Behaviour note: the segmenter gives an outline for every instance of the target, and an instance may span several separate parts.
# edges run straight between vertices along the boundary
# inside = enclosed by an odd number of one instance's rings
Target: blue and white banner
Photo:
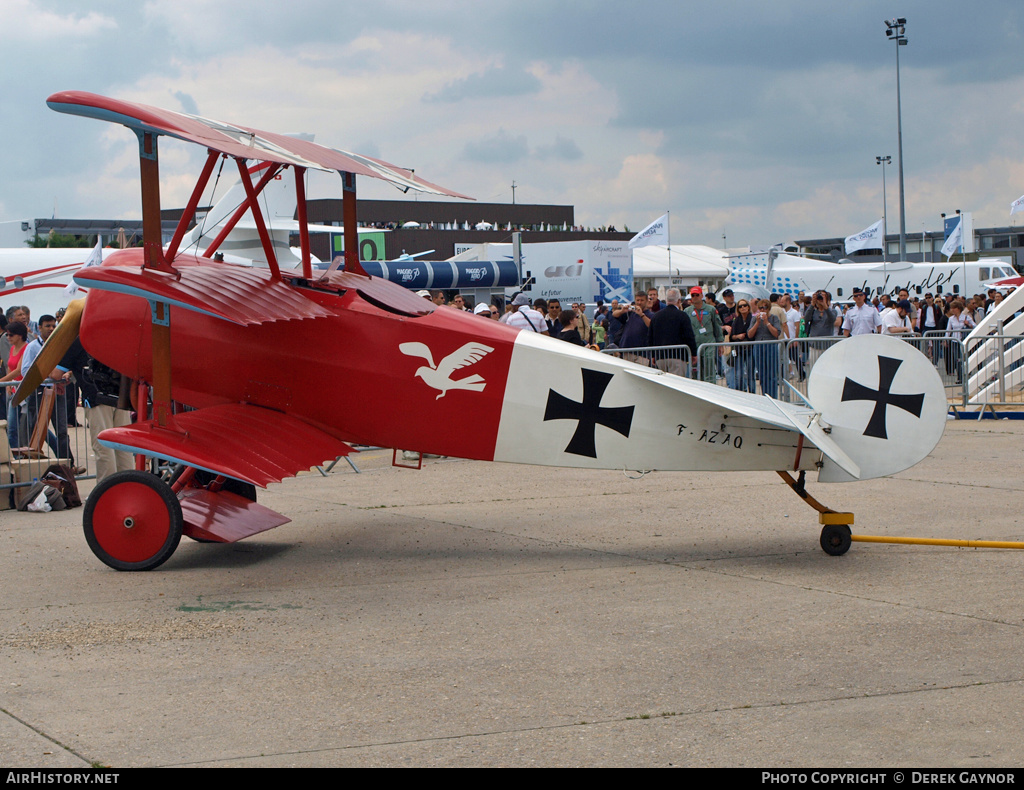
[[[963,219],[961,217],[952,230],[941,249],[941,253],[948,258],[952,256],[962,244],[963,238]]]
[[[845,239],[845,253],[849,254],[855,251],[865,249],[884,249],[884,220],[880,219],[878,222],[858,233],[850,236]]]
[[[1011,215],[1020,211],[1024,211],[1024,195],[1023,195],[1011,204],[1010,211]]]
[[[629,250],[652,245],[663,245],[668,246],[669,242],[668,229],[668,214],[666,213],[638,233],[628,242]]]

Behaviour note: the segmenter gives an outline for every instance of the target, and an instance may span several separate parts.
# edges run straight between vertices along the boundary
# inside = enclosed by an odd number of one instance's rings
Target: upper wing
[[[484,356],[491,352],[494,348],[475,342],[466,344],[442,360],[437,367],[438,372],[447,377],[453,372],[476,362]]]
[[[151,421],[105,430],[97,437],[104,445],[131,452],[158,457],[221,474],[260,486],[267,485],[353,451],[347,443],[292,416],[261,407],[243,404],[225,404],[176,415],[174,419],[181,431],[154,428]]]
[[[316,169],[348,172],[384,180],[405,191],[412,189],[427,193],[469,199],[473,199],[416,177],[412,170],[395,166],[380,160],[283,135],[222,122],[202,117],[119,100],[80,91],[65,91],[51,95],[47,101],[48,106],[56,111],[119,123],[136,130],[171,136],[204,146],[211,150],[232,156]]]

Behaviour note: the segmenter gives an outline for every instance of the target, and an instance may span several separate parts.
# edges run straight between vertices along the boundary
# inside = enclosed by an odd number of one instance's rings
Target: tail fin
[[[808,400],[830,429],[830,437],[860,468],[859,478],[853,477],[827,457],[819,475],[820,482],[838,482],[890,475],[911,467],[926,457],[938,443],[944,431],[948,407],[945,390],[939,375],[927,356],[911,343],[884,335],[864,335],[849,338],[833,345],[820,356],[813,366],[808,383]]]

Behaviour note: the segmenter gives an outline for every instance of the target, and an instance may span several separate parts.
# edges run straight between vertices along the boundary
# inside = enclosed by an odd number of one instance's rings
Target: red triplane
[[[801,474],[797,490],[822,511],[822,546],[832,554],[848,549],[852,514],[833,514],[805,495],[802,473],[816,469],[822,482],[890,475],[917,462],[936,446],[945,425],[946,400],[938,375],[922,354],[906,343],[878,336],[846,340],[823,354],[813,368],[806,404],[787,403],[678,377],[449,308],[439,308],[394,283],[365,275],[358,259],[355,176],[378,177],[401,188],[464,198],[390,164],[294,138],[81,92],[61,92],[47,99],[52,110],[124,124],[139,137],[144,246],[111,253],[101,265],[80,270],[75,280],[90,289],[82,310],[71,310],[39,357],[39,370],[56,363],[78,333],[89,355],[152,390],[152,412],[131,426],[103,431],[102,443],[143,456],[165,459],[183,468],[171,484],[145,471],[118,472],[99,483],[85,504],[84,529],[90,547],[103,562],[119,570],[149,570],[169,559],[183,534],[202,541],[233,542],[289,521],[255,502],[253,490],[353,451],[352,444],[402,448],[462,458],[574,467],[640,470],[786,470]],[[281,270],[260,212],[251,212],[263,243],[268,268],[237,266],[212,260],[217,248],[269,181],[290,167],[294,173],[301,252],[300,269]],[[345,243],[344,271],[314,272],[311,262],[303,175],[308,168],[341,173]],[[157,143],[161,135],[203,145],[209,155],[170,244],[162,248]],[[200,253],[178,249],[219,158],[234,158],[248,197],[212,244]],[[41,380],[36,369],[21,388],[27,392]]]

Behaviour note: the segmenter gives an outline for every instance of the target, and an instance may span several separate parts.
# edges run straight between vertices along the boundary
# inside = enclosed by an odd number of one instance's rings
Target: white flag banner
[[[638,233],[629,241],[628,245],[629,249],[633,249],[653,245],[663,245],[668,246],[669,242],[668,233],[668,214],[666,213]]]
[[[102,248],[100,239],[98,236],[96,245],[86,260],[81,268],[85,268],[98,265],[102,262]],[[65,296],[70,297],[77,293],[79,287],[73,279],[65,288],[64,291]]]
[[[1024,211],[1024,195],[1023,195],[1012,203],[1010,209],[1010,214],[1012,215],[1020,211]]]
[[[864,230],[845,239],[845,253],[849,254],[855,251],[865,249],[884,249],[884,228],[883,224],[884,220],[880,220]]]
[[[962,216],[945,242],[940,252],[949,259],[962,244],[963,236],[963,220]]]

